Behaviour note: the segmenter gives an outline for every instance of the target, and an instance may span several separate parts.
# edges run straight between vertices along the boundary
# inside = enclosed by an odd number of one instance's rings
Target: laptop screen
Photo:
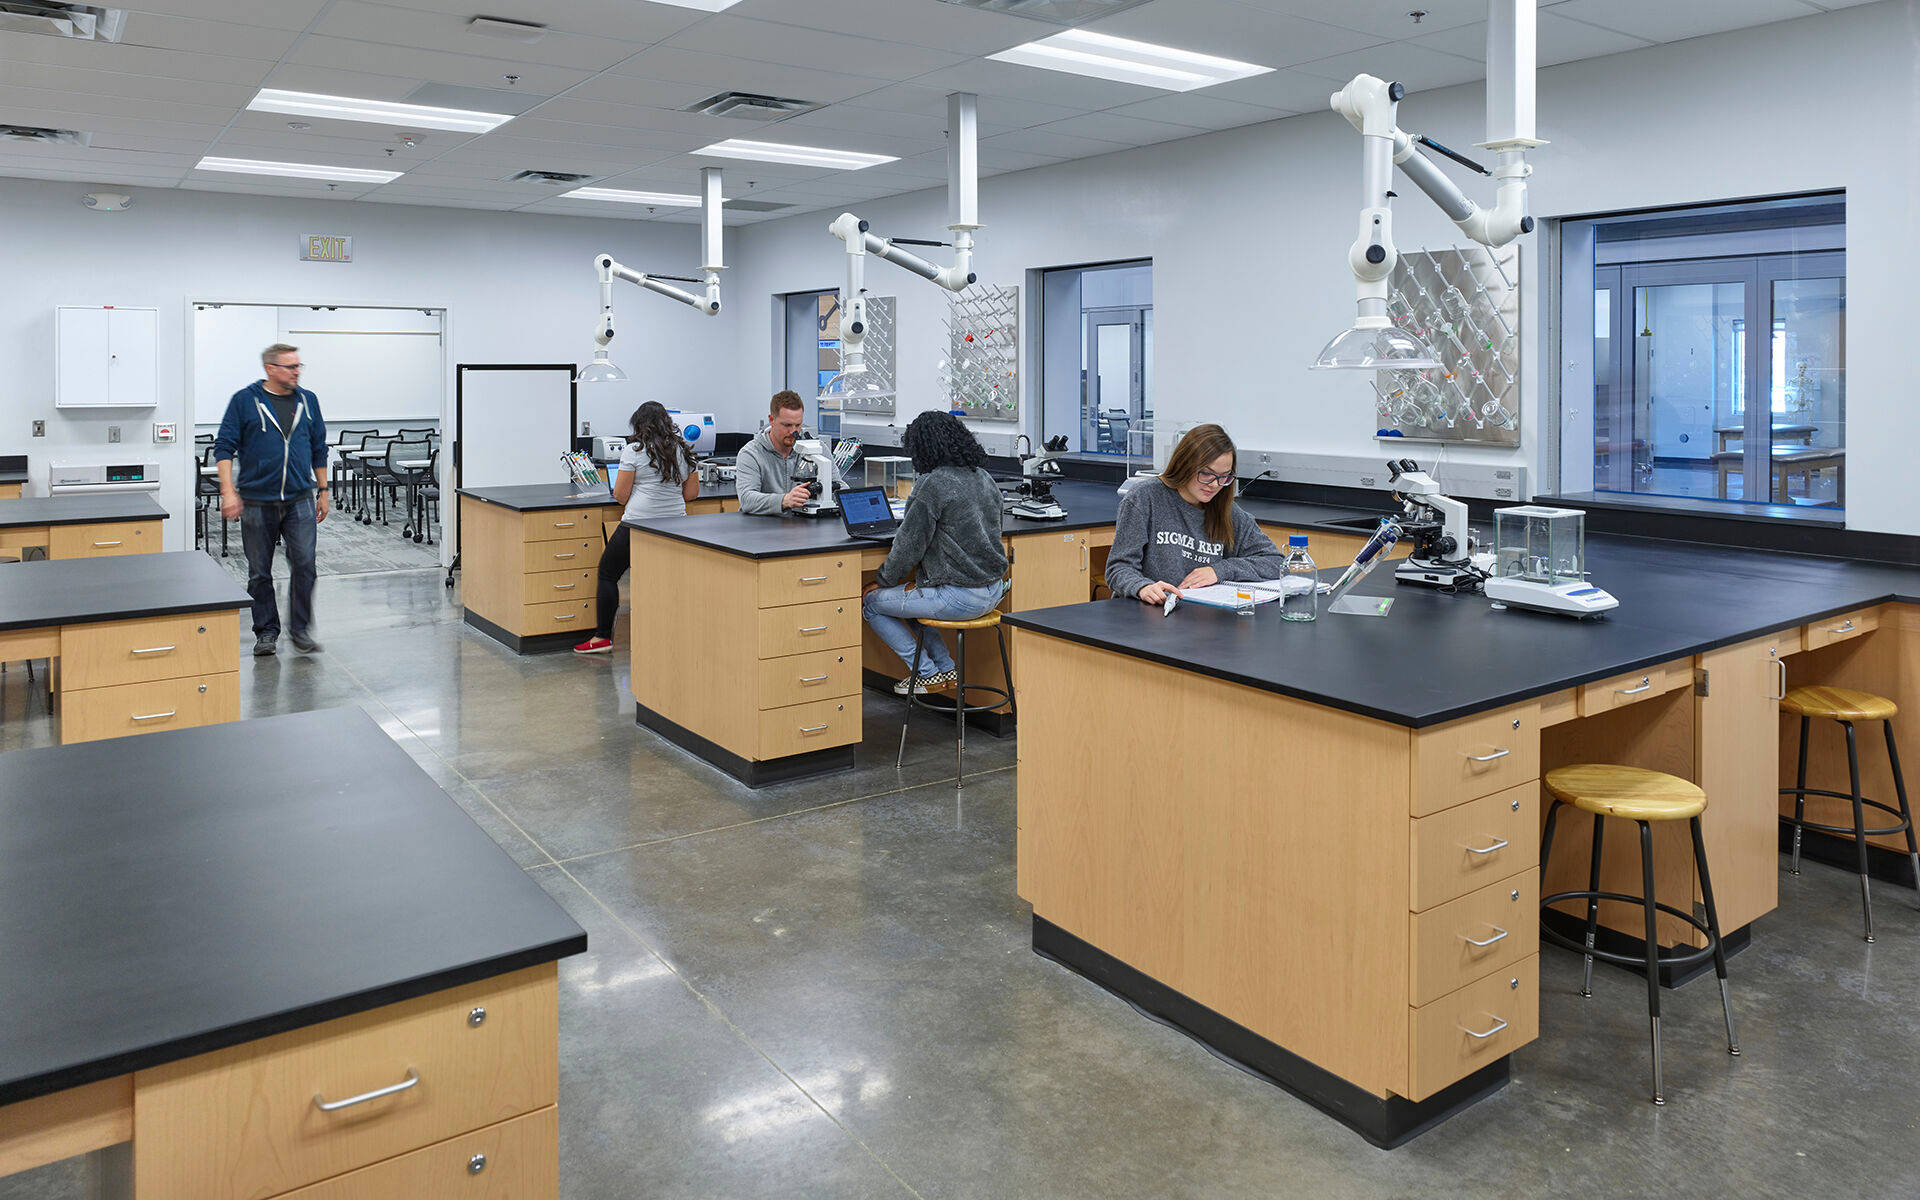
[[[848,528],[868,528],[876,525],[892,523],[892,513],[885,490],[880,488],[862,488],[843,491],[837,498],[843,513],[843,518]]]

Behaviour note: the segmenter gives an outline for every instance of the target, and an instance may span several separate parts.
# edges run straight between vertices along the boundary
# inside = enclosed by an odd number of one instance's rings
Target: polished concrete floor
[[[612,658],[518,657],[466,629],[437,572],[326,578],[319,597],[324,654],[242,661],[246,716],[347,704],[363,707],[590,932],[590,951],[561,964],[562,1194],[572,1200],[639,1197],[1280,1197],[1584,1196],[1913,1197],[1920,1194],[1920,915],[1910,890],[1878,887],[1878,944],[1862,943],[1854,877],[1819,865],[1781,881],[1781,906],[1732,965],[1744,1056],[1728,1057],[1710,977],[1666,998],[1667,1108],[1648,1104],[1643,984],[1602,967],[1591,1001],[1578,998],[1578,958],[1551,950],[1543,957],[1542,1038],[1515,1055],[1509,1088],[1396,1152],[1376,1151],[1342,1127],[1029,950],[1029,910],[1014,894],[1014,742],[974,737],[965,790],[956,790],[948,728],[923,725],[896,774],[897,702],[870,694],[860,767],[849,773],[754,793],[633,726],[624,641]],[[0,683],[0,748],[51,742],[52,725],[16,662]],[[80,1160],[0,1181],[0,1199],[68,1200],[88,1194],[93,1164]]]

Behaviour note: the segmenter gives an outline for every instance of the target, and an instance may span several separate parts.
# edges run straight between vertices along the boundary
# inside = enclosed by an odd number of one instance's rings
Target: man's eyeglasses
[[[1211,485],[1223,488],[1234,481],[1234,472],[1218,473],[1202,468],[1196,472],[1196,482],[1203,485]]]
[[[280,369],[292,372],[300,372],[303,368],[303,364],[296,363],[294,364],[269,364]]]

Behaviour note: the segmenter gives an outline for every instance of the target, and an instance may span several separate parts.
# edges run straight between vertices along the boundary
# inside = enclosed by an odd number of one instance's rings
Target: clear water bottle
[[[1285,581],[1287,586],[1279,602],[1282,619],[1296,621],[1313,621],[1317,615],[1317,570],[1307,550],[1307,535],[1295,534],[1289,536],[1289,547],[1285,562]],[[1305,581],[1304,590],[1300,583],[1296,579]]]

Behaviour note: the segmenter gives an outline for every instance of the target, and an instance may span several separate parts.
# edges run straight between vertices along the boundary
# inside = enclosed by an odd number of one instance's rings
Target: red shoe
[[[573,647],[573,652],[577,654],[599,654],[610,653],[613,644],[610,639],[595,636]]]

